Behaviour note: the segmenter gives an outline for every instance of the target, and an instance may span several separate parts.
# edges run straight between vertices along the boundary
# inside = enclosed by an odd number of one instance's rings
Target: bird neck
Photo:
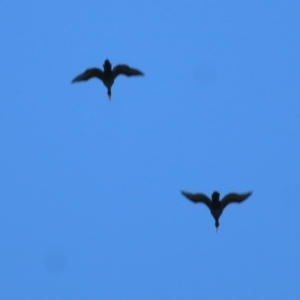
[[[211,197],[212,201],[213,202],[219,202],[219,195],[220,197],[219,193],[215,192],[212,194],[212,199]]]
[[[111,72],[112,67],[110,62],[107,60],[106,60],[103,66],[104,70],[104,72]]]
[[[219,198],[212,198],[212,202],[213,204],[217,204],[221,202],[220,201]]]
[[[104,65],[104,72],[107,72],[105,73],[110,72],[111,72],[111,66],[109,65]]]

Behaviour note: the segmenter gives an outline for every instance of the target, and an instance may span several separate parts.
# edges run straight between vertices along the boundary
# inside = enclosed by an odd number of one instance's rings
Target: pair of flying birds
[[[113,69],[110,60],[106,59],[103,65],[103,72],[101,69],[95,68],[88,69],[83,73],[74,78],[72,82],[86,81],[90,79],[95,77],[101,80],[107,88],[107,93],[110,100],[111,97],[111,88],[115,80],[118,75],[134,76],[145,75],[137,69],[132,68],[126,65],[122,64],[116,65]],[[222,200],[219,199],[220,195],[219,193],[215,191],[210,198],[203,194],[194,194],[182,191],[183,195],[190,200],[195,203],[203,203],[209,208],[211,213],[215,220],[215,226],[217,231],[219,224],[219,219],[223,211],[228,204],[233,203],[240,203],[247,199],[253,192],[242,193],[244,194],[231,193],[227,194]]]

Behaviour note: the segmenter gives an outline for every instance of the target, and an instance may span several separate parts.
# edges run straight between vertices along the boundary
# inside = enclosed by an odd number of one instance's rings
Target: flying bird
[[[110,100],[111,97],[111,88],[114,83],[115,78],[119,75],[133,76],[144,75],[142,72],[136,69],[130,67],[126,65],[122,64],[116,65],[113,69],[109,60],[107,59],[106,59],[103,65],[104,72],[101,69],[95,68],[88,69],[83,73],[79,75],[72,80],[72,84],[73,83],[81,81],[86,81],[94,77],[100,79],[107,88],[107,93]]]
[[[210,198],[204,194],[198,193],[199,194],[194,194],[182,191],[181,193],[187,198],[193,202],[196,203],[203,203],[209,208],[211,213],[215,220],[215,224],[216,230],[218,230],[219,224],[219,219],[223,212],[223,211],[228,204],[235,203],[240,203],[247,199],[252,193],[253,192],[241,193],[243,194],[231,193],[227,194],[222,200],[219,199],[220,195],[218,191],[214,191]]]

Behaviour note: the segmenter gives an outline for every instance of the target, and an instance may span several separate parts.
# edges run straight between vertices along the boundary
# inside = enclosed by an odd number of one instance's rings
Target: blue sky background
[[[0,255],[0,300],[117,299],[300,299],[299,225],[300,131],[300,87],[299,83],[300,61],[300,3],[296,1],[211,1],[182,0],[172,1],[2,1],[0,12],[0,96],[1,156]],[[220,193],[253,191],[253,195],[244,204],[228,206],[221,218],[219,232],[215,232],[214,221],[205,205],[195,205],[180,195],[180,190],[210,194],[217,189]],[[112,89],[112,102],[108,101],[105,87],[97,79],[72,85],[71,80],[89,67],[101,67],[107,57],[113,64],[124,63],[144,71],[145,77],[132,78],[118,77]]]

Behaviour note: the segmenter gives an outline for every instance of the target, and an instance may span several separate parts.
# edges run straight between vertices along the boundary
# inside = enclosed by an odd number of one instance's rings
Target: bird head
[[[109,89],[107,93],[109,100],[111,100],[111,91]]]
[[[104,71],[111,71],[111,64],[109,60],[107,59],[106,59],[103,65]]]
[[[215,190],[211,196],[213,201],[218,201],[220,196],[220,193],[216,191]]]

